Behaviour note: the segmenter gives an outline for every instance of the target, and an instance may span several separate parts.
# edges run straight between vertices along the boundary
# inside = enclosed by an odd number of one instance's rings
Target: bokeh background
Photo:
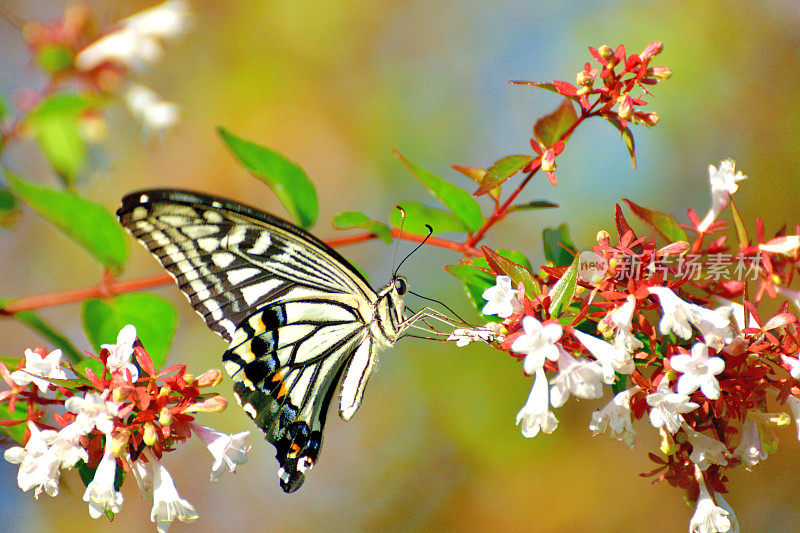
[[[399,199],[432,200],[389,153],[395,147],[417,163],[470,189],[465,179],[448,168],[451,163],[484,166],[507,154],[526,153],[533,120],[558,106],[558,96],[531,88],[506,85],[510,79],[571,80],[588,58],[587,46],[626,44],[632,53],[658,38],[666,48],[653,64],[669,64],[675,76],[655,88],[650,109],[662,116],[656,129],[635,128],[639,166],[634,172],[616,131],[600,119],[580,128],[559,161],[557,189],[539,179],[520,199],[546,198],[559,203],[560,209],[516,214],[489,234],[489,246],[522,249],[535,264],[541,263],[541,228],[567,222],[578,247],[589,248],[598,229],[612,229],[614,204],[621,196],[685,219],[687,207],[704,214],[709,202],[706,166],[731,156],[750,177],[735,198],[746,220],[762,215],[769,233],[798,220],[800,150],[796,92],[800,82],[800,9],[795,2],[605,1],[601,2],[445,1],[194,1],[194,27],[142,81],[181,106],[181,125],[158,143],[143,139],[140,126],[120,104],[108,110],[110,134],[78,186],[84,194],[114,210],[123,194],[140,187],[187,187],[227,196],[282,214],[275,196],[240,169],[214,132],[217,124],[281,151],[302,164],[318,187],[322,213],[315,232],[324,239],[339,235],[327,221],[340,210],[359,210],[383,221]],[[556,412],[561,424],[554,434],[525,440],[513,422],[532,385],[511,358],[479,346],[462,348],[411,339],[382,355],[358,415],[348,424],[330,416],[321,459],[300,492],[287,496],[278,488],[273,448],[254,430],[249,463],[212,486],[207,481],[210,455],[196,442],[166,459],[182,495],[194,503],[201,517],[194,525],[173,524],[174,531],[341,530],[683,531],[692,513],[679,490],[637,476],[652,467],[645,453],[656,449],[655,432],[644,422],[637,425],[640,437],[635,451],[586,430],[591,411],[608,401],[572,401]],[[5,297],[22,297],[96,284],[100,273],[89,256],[27,209],[12,230],[0,230],[0,294]],[[89,519],[77,475],[66,475],[60,497],[34,499],[16,488],[16,467],[0,461],[0,531],[148,531],[149,506],[140,499],[133,483],[126,483],[124,509],[112,524]],[[729,498],[744,531],[792,531],[800,528],[800,447],[791,428],[782,431],[780,451],[752,472],[732,471]],[[157,290],[178,304],[181,315],[170,362],[187,362],[194,372],[217,366],[225,344],[199,321],[173,286]],[[474,318],[460,287],[441,267],[458,259],[453,253],[427,247],[403,267],[415,290],[444,300]],[[42,83],[17,28],[0,19],[0,92],[9,98]],[[389,276],[391,249],[376,240],[342,250],[379,285]],[[5,163],[27,179],[55,186],[32,141],[9,150]],[[5,2],[4,9],[21,21],[59,18],[67,1]],[[0,319],[0,353],[14,356],[42,341],[14,321]],[[90,346],[81,329],[78,304],[41,311],[80,347]],[[89,3],[108,24],[155,2],[116,0]],[[133,241],[126,277],[157,274],[161,268]],[[207,416],[205,422],[233,433],[252,425],[234,406],[222,416]]]

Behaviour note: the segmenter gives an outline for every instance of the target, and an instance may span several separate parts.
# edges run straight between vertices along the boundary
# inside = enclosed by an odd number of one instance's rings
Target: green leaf
[[[545,228],[543,231],[543,241],[545,260],[550,263],[556,266],[563,266],[570,265],[574,259],[575,255],[567,250],[575,250],[575,247],[569,235],[569,231],[566,224],[562,224],[557,228]],[[566,246],[566,250],[562,245]]]
[[[643,207],[627,199],[623,198],[622,200],[627,203],[632,212],[639,218],[665,238],[668,242],[687,241],[687,237],[684,231],[673,218],[666,214]]]
[[[73,54],[67,46],[59,45],[46,45],[39,50],[37,56],[37,60],[41,68],[48,74],[56,74],[72,66],[73,60]]]
[[[535,200],[527,203],[515,205],[510,207],[509,212],[536,209],[551,208],[555,208],[559,207],[559,204],[544,200]]]
[[[445,268],[446,271],[463,281],[463,285],[469,299],[479,313],[486,303],[482,296],[484,291],[495,284],[496,277],[489,273],[478,269],[471,265],[466,264],[446,265]],[[483,315],[488,320],[500,321],[499,317]]]
[[[86,161],[88,152],[86,142],[81,133],[78,120],[80,115],[94,105],[94,100],[85,96],[69,93],[56,93],[46,98],[31,114],[27,120],[28,125],[32,128],[42,150],[47,159],[65,183],[72,183]]]
[[[521,252],[501,249],[496,252],[486,246],[482,246],[481,248],[490,267],[494,270],[499,270],[510,277],[515,288],[520,281],[524,285],[526,295],[531,299],[542,293],[538,282],[535,278],[531,271],[532,267],[529,261]]]
[[[107,300],[89,299],[84,301],[82,307],[83,328],[95,350],[99,353],[102,344],[115,344],[119,331],[128,324],[133,324],[136,328],[138,337],[152,359],[156,369],[162,366],[173,338],[177,321],[177,311],[171,302],[156,294],[143,292],[124,294]]]
[[[7,402],[0,403],[0,419],[11,420],[25,420],[27,417],[27,412],[23,402],[18,402],[13,413],[9,411]],[[18,443],[22,444],[24,439],[24,435],[26,427],[26,423],[23,423],[11,426],[0,426],[0,434],[5,433]]]
[[[633,168],[635,169],[637,165],[635,151],[635,144],[633,135],[629,127],[623,127],[618,117],[616,116],[603,116],[620,131],[621,137],[629,152]]]
[[[127,258],[128,250],[124,232],[112,214],[102,206],[85,199],[72,192],[59,191],[32,184],[18,177],[7,174],[8,182],[12,191],[33,209],[85,248],[103,265],[114,270],[120,270]]]
[[[549,312],[551,317],[558,317],[562,312],[570,303],[575,291],[577,285],[579,257],[576,255],[571,265],[553,287],[550,293],[551,301]]]
[[[390,244],[392,240],[390,228],[384,223],[372,220],[362,213],[353,211],[345,211],[337,214],[332,218],[331,223],[335,229],[344,230],[354,228],[359,228],[364,229],[376,235],[387,244]]]
[[[561,140],[566,141],[569,136],[561,138],[574,124],[578,118],[577,114],[570,98],[565,98],[557,109],[553,112],[538,119],[535,124],[533,130],[534,137],[540,144],[546,148],[552,147],[557,141]]]
[[[56,330],[36,313],[32,311],[23,311],[14,314],[13,317],[41,335],[56,347],[62,350],[64,356],[74,363],[77,363],[86,357],[80,352],[65,335]]]
[[[237,136],[223,127],[218,127],[217,131],[230,150],[239,161],[252,175],[265,183],[276,195],[296,223],[304,228],[312,227],[317,219],[319,210],[317,193],[306,173],[299,165],[276,151]]]
[[[475,231],[481,227],[483,221],[480,207],[476,200],[466,191],[446,181],[432,173],[412,163],[397,151],[393,151],[404,166],[438,199],[451,211],[464,222],[467,229]]]
[[[485,194],[502,184],[525,167],[534,157],[527,155],[509,155],[495,162],[486,172],[479,188],[472,196],[479,196]]]
[[[0,93],[0,124],[5,119],[8,114],[10,107],[6,98]]]
[[[19,204],[15,196],[6,188],[0,185],[0,226],[7,227],[11,225],[17,216],[19,209]]]
[[[433,228],[433,233],[450,232],[465,232],[466,228],[461,220],[451,213],[441,210],[429,207],[414,201],[404,201],[397,204],[405,213],[404,231],[417,234],[425,235],[429,232],[425,225],[428,224]],[[399,209],[393,209],[390,216],[390,220],[393,227],[400,228],[402,221],[401,213]]]
[[[748,248],[749,243],[749,239],[746,228],[743,222],[740,214],[734,202],[732,196],[729,203],[739,246],[740,249]]]
[[[452,164],[451,168],[466,176],[476,183],[480,186],[482,184],[487,171],[486,169],[478,167],[470,167]],[[501,191],[500,187],[488,190],[488,195],[495,200],[499,199]],[[475,196],[476,192],[472,195]]]

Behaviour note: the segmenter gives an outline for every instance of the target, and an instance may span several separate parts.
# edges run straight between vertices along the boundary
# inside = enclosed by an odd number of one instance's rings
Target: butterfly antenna
[[[392,266],[392,271],[396,274],[395,266],[397,253],[400,240],[401,240],[405,221],[405,212],[403,208],[398,205],[395,207],[400,211],[401,215],[401,221],[398,236],[395,242],[395,245],[393,253]]]
[[[442,301],[432,298],[424,296],[414,291],[410,290],[408,292],[422,299],[437,303],[439,304],[450,312],[464,324],[470,324],[464,319],[450,307]]]
[[[397,273],[404,262],[412,255],[423,246],[430,237],[432,235],[433,229],[430,225],[426,224],[424,225],[428,230],[428,235],[408,254],[407,254],[393,272],[393,278],[396,277]]]

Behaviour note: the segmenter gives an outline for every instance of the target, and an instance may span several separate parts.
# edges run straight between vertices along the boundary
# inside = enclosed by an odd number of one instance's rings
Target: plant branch
[[[171,284],[173,280],[169,274],[164,273],[156,275],[128,280],[117,280],[111,275],[105,275],[102,281],[97,285],[56,293],[33,296],[17,300],[0,309],[0,316],[11,316],[22,311],[29,311],[52,306],[79,302],[89,298],[105,298],[119,294],[138,291]],[[428,237],[427,244],[450,249],[469,256],[483,256],[481,252],[464,244],[437,237]],[[328,245],[334,248],[371,240],[378,237],[372,233],[361,233],[327,241]],[[393,237],[415,242],[422,242],[426,236],[408,233],[399,234],[399,230],[392,229]]]

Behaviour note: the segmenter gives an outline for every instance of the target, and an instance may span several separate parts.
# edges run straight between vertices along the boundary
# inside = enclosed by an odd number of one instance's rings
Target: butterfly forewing
[[[237,203],[186,191],[156,190],[127,195],[118,213],[121,223],[154,254],[176,281],[194,309],[214,331],[231,343],[222,360],[226,370],[233,380],[237,400],[276,447],[281,487],[289,493],[302,485],[305,471],[313,465],[319,452],[326,414],[337,383],[342,378],[340,414],[348,420],[359,406],[364,387],[373,366],[376,346],[394,344],[402,316],[402,300],[392,283],[377,295],[356,269],[331,248],[303,230],[280,219]]]

